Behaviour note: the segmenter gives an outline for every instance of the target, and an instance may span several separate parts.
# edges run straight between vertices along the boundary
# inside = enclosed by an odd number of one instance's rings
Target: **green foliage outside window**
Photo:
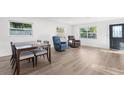
[[[85,28],[80,28],[80,37],[83,38],[92,38],[96,39],[97,35],[96,31],[97,33],[96,26],[92,26],[92,27],[87,28],[89,30],[85,30],[87,29]]]

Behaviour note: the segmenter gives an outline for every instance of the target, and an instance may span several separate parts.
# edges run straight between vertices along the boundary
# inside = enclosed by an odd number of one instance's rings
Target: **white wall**
[[[15,42],[33,41],[38,39],[45,40],[49,40],[51,44],[52,45],[53,45],[52,42],[52,36],[56,35],[56,28],[57,26],[64,27],[66,35],[71,35],[71,30],[72,30],[71,26],[58,23],[53,22],[51,21],[45,20],[38,18],[12,18],[2,17],[4,18],[0,18],[0,57],[2,56],[6,56],[11,54],[10,42],[12,41]],[[9,23],[10,19],[11,21],[26,22],[33,23],[33,35],[31,36],[10,36],[9,33]]]
[[[72,30],[73,36],[74,34],[76,38],[79,39],[81,40],[81,44],[84,45],[96,47],[105,48],[109,49],[109,25],[111,24],[115,24],[124,23],[124,18],[117,18],[119,19],[115,19],[110,21],[104,21],[98,22],[90,23],[79,25],[73,25],[73,32]],[[90,39],[82,38],[80,39],[80,35],[79,32],[81,27],[85,27],[83,28],[88,27],[90,26],[96,26],[97,28],[97,39]]]

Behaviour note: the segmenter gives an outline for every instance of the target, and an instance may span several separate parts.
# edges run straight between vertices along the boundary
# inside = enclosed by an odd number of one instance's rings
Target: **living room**
[[[18,93],[26,93],[24,92],[31,93],[59,93],[57,92],[64,93],[107,93],[105,92],[114,93],[123,93],[124,91],[123,87],[124,81],[124,42],[124,15],[123,11],[124,7],[123,5],[124,1],[122,0],[113,0],[115,1],[107,0],[68,0],[6,0],[2,0],[0,3],[0,83],[1,93]]]
[[[63,74],[68,75],[74,74],[76,75],[80,74],[82,75],[86,74],[89,75],[96,74],[94,75],[105,74],[107,75],[112,74],[122,74],[124,73],[123,66],[123,40],[122,42],[123,38],[119,42],[117,37],[110,38],[110,26],[112,25],[116,25],[112,27],[117,29],[113,30],[112,36],[113,35],[118,36],[123,33],[123,29],[117,28],[121,26],[121,23],[123,26],[124,18],[122,17],[1,17],[0,20],[1,21],[0,26],[1,26],[0,31],[1,29],[0,45],[1,49],[0,54],[1,69],[0,74],[4,75],[9,74],[9,75],[13,74],[17,74],[18,71],[16,61],[12,60],[12,64],[11,61],[12,50],[11,47],[10,42],[16,43],[20,43],[25,42],[25,43],[32,42],[37,42],[39,41],[43,43],[44,41],[48,41],[50,45],[50,55],[46,61],[47,57],[38,57],[38,62],[34,61],[34,65],[36,62],[39,67],[29,67],[33,64],[26,62],[19,62],[20,66],[19,73],[24,75],[29,74],[36,74],[63,75]],[[14,28],[15,24],[19,30],[18,24],[21,24],[20,29],[23,25],[27,24],[30,25],[31,23],[31,30],[32,32],[30,34],[26,33],[21,33],[24,31],[18,30],[22,32],[17,32],[16,27]],[[55,42],[59,40],[64,43],[65,41],[65,44],[60,44],[61,48],[58,48],[58,46]],[[47,72],[43,72],[45,68],[46,69],[47,67]],[[116,63],[116,60],[120,61],[118,62],[120,63]],[[54,38],[52,37],[58,37],[59,39]],[[69,37],[73,38],[70,41]],[[113,46],[111,47],[111,41],[112,43]],[[118,38],[120,40],[122,36]],[[74,39],[75,39],[74,43],[72,43]],[[116,38],[117,43],[113,41],[115,41]],[[52,64],[53,68],[50,68]],[[112,61],[111,64],[108,62]],[[14,60],[18,60],[16,59],[14,58]],[[86,54],[89,53],[90,55]],[[72,61],[72,63],[69,62]],[[14,31],[13,33],[11,32]],[[102,60],[105,59],[107,60]],[[51,64],[48,63],[50,62]],[[108,70],[105,69],[107,68]],[[77,69],[76,71],[74,70]]]

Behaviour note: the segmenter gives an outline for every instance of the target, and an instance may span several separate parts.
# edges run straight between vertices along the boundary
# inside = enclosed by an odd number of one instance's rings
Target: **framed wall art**
[[[30,23],[16,22],[10,21],[9,26],[10,24],[10,30],[9,34],[12,35],[32,35],[32,24]]]

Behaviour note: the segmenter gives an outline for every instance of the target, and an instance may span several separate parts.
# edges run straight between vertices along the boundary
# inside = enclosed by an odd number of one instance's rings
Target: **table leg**
[[[20,53],[18,52],[17,52],[17,58],[16,65],[17,75],[21,74],[20,73],[20,66],[19,57]]]
[[[49,55],[49,61],[51,65],[51,46],[49,44],[49,53],[48,51]]]

